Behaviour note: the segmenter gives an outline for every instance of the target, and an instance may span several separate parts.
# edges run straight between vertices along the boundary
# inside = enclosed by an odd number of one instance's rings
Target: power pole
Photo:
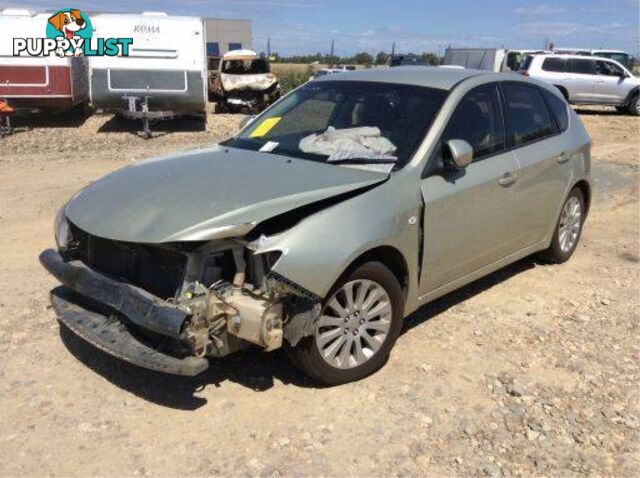
[[[392,44],[391,56],[395,55],[396,44],[394,41]]]
[[[332,39],[331,46],[329,61],[330,65],[328,66],[332,67],[334,63],[334,57],[335,41],[333,40]]]
[[[267,58],[270,58],[271,56],[271,44],[270,37],[268,37],[267,42]]]

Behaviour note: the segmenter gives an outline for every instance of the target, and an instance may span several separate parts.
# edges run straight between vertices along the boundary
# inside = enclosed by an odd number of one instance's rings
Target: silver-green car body
[[[358,71],[316,80],[314,85],[330,82],[352,82],[416,86],[446,91],[445,98],[404,167],[388,172],[355,168],[350,164],[327,164],[278,154],[234,148],[232,142],[137,163],[97,181],[73,197],[63,210],[63,221],[100,238],[147,245],[182,244],[212,244],[251,236],[254,231],[265,231],[243,244],[255,255],[276,254],[269,273],[305,297],[321,304],[348,270],[364,257],[383,262],[396,276],[404,292],[403,317],[428,302],[522,258],[550,247],[566,198],[576,186],[583,191],[587,208],[590,200],[590,138],[577,115],[565,103],[567,124],[539,138],[510,148],[504,139],[502,148],[456,171],[433,170],[430,165],[458,105],[475,89],[494,84],[498,101],[504,101],[501,84],[524,85],[564,102],[559,92],[546,84],[513,74],[495,74],[470,70],[420,67]],[[282,100],[249,123],[236,137],[260,127]],[[313,313],[304,318],[312,323],[297,330],[302,336],[312,334]],[[275,218],[283,218],[285,226],[259,228]],[[296,217],[287,223],[289,213]],[[501,128],[508,133],[508,123]]]

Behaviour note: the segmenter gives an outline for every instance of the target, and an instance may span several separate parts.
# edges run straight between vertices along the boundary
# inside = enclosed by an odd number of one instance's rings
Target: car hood
[[[66,207],[67,218],[80,229],[98,237],[127,242],[159,243],[182,241],[198,241],[244,235],[260,222],[299,207],[383,182],[388,174],[353,169],[265,153],[215,146],[209,148],[143,161],[115,172],[97,181],[75,195]]]

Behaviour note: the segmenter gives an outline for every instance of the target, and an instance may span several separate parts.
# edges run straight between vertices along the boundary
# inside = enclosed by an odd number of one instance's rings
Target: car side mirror
[[[460,170],[464,169],[472,163],[473,159],[473,148],[467,141],[458,139],[453,139],[446,142],[446,146],[448,147],[451,157],[452,164],[456,169]]]
[[[239,124],[239,128],[242,129],[249,125],[255,118],[255,116],[253,115],[245,115],[242,119]]]

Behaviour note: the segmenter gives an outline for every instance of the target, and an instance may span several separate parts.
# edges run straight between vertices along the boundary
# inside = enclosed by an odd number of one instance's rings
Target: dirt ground
[[[38,127],[0,140],[0,474],[6,476],[80,475],[105,476],[273,476],[296,475],[352,476],[427,475],[432,476],[639,475],[640,286],[639,213],[640,120],[600,109],[580,113],[594,140],[595,198],[580,247],[571,262],[559,267],[525,260],[422,308],[410,318],[386,368],[365,381],[335,388],[317,388],[291,367],[282,353],[248,352],[213,363],[210,371],[192,381],[148,372],[114,361],[60,329],[48,304],[48,292],[56,283],[38,264],[38,252],[53,245],[52,224],[55,212],[71,194],[101,176],[132,161],[178,149],[207,144],[231,135],[240,120],[240,116],[211,116],[205,131],[199,131],[197,122],[181,121],[162,126],[166,134],[148,142],[137,137],[129,125],[106,116],[41,122]]]

